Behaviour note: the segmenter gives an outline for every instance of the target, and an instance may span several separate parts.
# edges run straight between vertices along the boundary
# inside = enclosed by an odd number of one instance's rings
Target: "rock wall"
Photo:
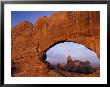
[[[15,67],[15,69],[13,73],[12,72],[12,76],[61,76],[63,75],[59,73],[54,70],[50,70],[48,69],[46,64],[42,62],[42,54],[48,50],[46,49],[48,49],[57,43],[61,41],[70,41],[79,43],[84,45],[92,50],[96,52],[100,59],[100,12],[96,11],[87,11],[80,12],[82,11],[70,12],[65,11],[63,12],[57,12],[50,16],[46,17],[47,16],[42,16],[36,21],[34,25],[32,23],[25,21],[22,22],[13,27],[12,32],[12,60],[13,62],[12,67]]]

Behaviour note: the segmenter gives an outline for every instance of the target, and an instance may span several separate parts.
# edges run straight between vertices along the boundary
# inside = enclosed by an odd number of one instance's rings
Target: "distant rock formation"
[[[54,76],[61,76],[59,73],[53,70],[52,72],[46,67],[48,67],[47,64],[43,63],[41,59],[42,59],[42,55],[50,48],[56,43],[62,41],[67,41],[76,42],[84,45],[97,53],[97,54],[100,58],[100,12],[98,11],[82,11],[84,12],[78,11],[71,12],[67,11],[63,11],[65,12],[57,12],[52,15],[47,17],[45,16],[40,17],[35,23],[34,25],[31,23],[26,21],[19,23],[14,27],[12,29],[12,40],[11,53],[12,61],[14,61],[14,66],[16,66],[16,72],[15,70],[12,76]],[[97,76],[97,74],[92,75],[95,76]]]
[[[67,66],[75,66],[75,63],[72,59],[70,55],[69,55],[67,59]]]
[[[61,74],[62,72],[60,71],[66,71],[67,73],[70,72],[84,74],[91,74],[95,72],[97,71],[95,70],[99,70],[99,67],[92,67],[89,61],[85,61],[85,62],[78,60],[73,60],[70,55],[67,57],[67,63],[62,63],[64,64],[60,63],[62,64],[59,63],[55,65],[48,65],[52,67],[50,68],[53,69],[59,72],[59,70]]]
[[[90,62],[88,61],[82,62],[84,61],[77,60],[73,60],[70,55],[69,55],[67,59],[67,64],[65,65],[75,67],[81,67],[90,66]]]

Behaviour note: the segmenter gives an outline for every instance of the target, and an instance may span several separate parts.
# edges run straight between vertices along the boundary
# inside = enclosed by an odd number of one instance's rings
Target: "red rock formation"
[[[14,73],[13,72],[13,76],[50,76],[55,74],[55,76],[61,76],[58,72],[54,71],[50,72],[49,68],[48,70],[46,63],[45,65],[41,60],[42,56],[42,54],[54,44],[58,42],[63,40],[66,41],[70,41],[79,43],[84,45],[97,53],[98,56],[100,56],[100,12],[96,11],[95,12],[91,11],[87,12],[79,12],[81,11],[75,12],[68,12],[64,11],[66,12],[56,12],[56,13],[52,15],[47,17],[43,16],[39,18],[33,26],[32,23],[25,21],[17,24],[12,30],[12,61],[14,61],[14,66],[16,66],[16,69]]]

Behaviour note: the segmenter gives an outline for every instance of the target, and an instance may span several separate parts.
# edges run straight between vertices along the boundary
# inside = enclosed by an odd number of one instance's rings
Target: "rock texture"
[[[27,21],[22,21],[24,22],[19,23],[14,27],[12,29],[12,69],[14,66],[14,72],[13,70],[12,76],[64,76],[58,72],[54,70],[49,70],[47,64],[45,64],[42,60],[42,55],[51,47],[57,43],[63,41],[67,41],[76,42],[84,45],[97,53],[97,54],[100,58],[100,12],[96,11],[82,11],[84,12],[79,11],[71,12],[66,11],[62,12],[57,12],[50,16],[46,17],[47,16],[42,16],[36,21],[34,25],[31,23]],[[90,75],[93,76],[99,76],[100,71],[96,74]]]

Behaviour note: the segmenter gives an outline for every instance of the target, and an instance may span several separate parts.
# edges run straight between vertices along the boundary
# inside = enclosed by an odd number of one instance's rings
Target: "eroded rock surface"
[[[32,23],[25,21],[22,22],[17,24],[16,26],[12,28],[12,60],[14,64],[12,64],[12,68],[14,65],[15,70],[13,71],[12,76],[63,76],[62,74],[54,70],[49,70],[47,66],[47,64],[43,63],[41,59],[42,58],[42,54],[54,44],[59,42],[62,41],[70,41],[79,43],[84,45],[97,53],[97,54],[100,58],[100,12],[91,12],[93,11],[86,12],[82,12],[78,11],[80,12],[57,12],[50,16],[46,17],[47,16],[42,16],[38,19],[34,25]],[[98,73],[96,72],[98,74],[93,74],[93,76],[99,76],[99,71]]]

